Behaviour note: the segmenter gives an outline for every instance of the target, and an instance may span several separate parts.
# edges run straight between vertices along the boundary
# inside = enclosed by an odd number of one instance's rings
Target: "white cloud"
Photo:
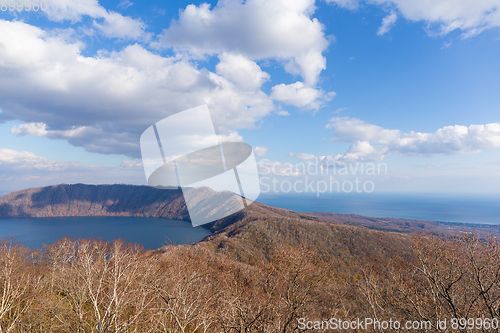
[[[446,43],[448,42],[444,42],[442,47],[440,48],[442,49],[446,49],[450,47],[451,47],[452,43],[453,42]]]
[[[273,87],[271,96],[276,100],[283,102],[287,104],[302,108],[314,109],[317,110],[325,103],[331,100],[335,97],[336,93],[332,92],[326,93],[320,89],[313,88],[306,86],[301,82],[296,82],[292,84],[280,84]]]
[[[254,61],[252,61],[241,55],[237,55],[224,52],[219,55],[220,62],[216,66],[216,72],[219,74],[235,83],[236,85],[245,90],[258,90],[264,82],[270,79],[270,75],[262,70]]]
[[[275,59],[286,63],[285,69],[291,73],[302,75],[307,85],[315,85],[321,71],[326,68],[326,59],[321,55],[329,44],[324,35],[324,28],[317,19],[311,17],[314,11],[314,0],[250,0],[243,2],[236,0],[218,1],[214,8],[205,3],[198,6],[190,5],[180,12],[179,19],[173,21],[168,29],[164,30],[159,39],[159,45],[168,48],[172,47],[178,51],[187,52],[194,57],[219,54],[225,52],[240,54],[252,60],[267,59]]]
[[[127,0],[121,0],[119,4],[118,3],[118,7],[123,9],[125,10],[129,8],[129,7],[133,5],[133,3],[131,1]]]
[[[387,0],[365,0],[364,3],[378,5],[384,8],[388,8],[394,10],[406,19],[413,21],[422,21],[426,23],[428,33],[432,35],[445,35],[454,30],[458,29],[462,31],[462,37],[467,38],[478,34],[485,30],[500,27],[500,3],[496,0]],[[331,0],[327,2],[334,2],[339,6],[350,9],[356,9],[358,6],[358,1],[354,0]]]
[[[103,17],[106,13],[106,9],[99,5],[98,0],[82,0],[78,1],[58,0],[48,0],[47,11],[45,12],[50,20],[55,21],[63,21],[68,20],[73,22],[73,23],[81,21],[83,16],[89,16],[93,18],[99,17]]]
[[[265,146],[258,146],[254,148],[255,155],[258,157],[261,157],[267,154],[268,150],[269,149]]]
[[[114,37],[122,39],[128,39],[146,41],[150,39],[151,35],[145,32],[146,26],[141,20],[131,18],[120,14],[115,12],[109,12],[103,17],[103,23],[98,23],[97,20],[93,22],[93,26],[100,30],[106,37],[112,38]]]
[[[375,125],[369,124],[359,119],[346,117],[332,117],[326,127],[326,128],[334,130],[335,136],[334,140],[344,142],[367,141],[384,144],[389,143],[400,135],[400,130],[389,130]]]
[[[218,135],[217,138],[219,142],[242,142],[244,141],[242,136],[239,135],[238,132],[234,131],[231,131],[226,134],[222,135]]]
[[[377,32],[377,35],[381,36],[387,33],[392,27],[395,23],[397,19],[397,15],[396,12],[392,11],[387,16],[383,18],[382,23]]]
[[[142,162],[135,161],[123,160],[120,166],[124,168],[142,168],[143,166]]]
[[[41,157],[31,152],[20,152],[5,148],[0,148],[0,171],[4,172],[8,170],[19,171],[38,171],[36,172],[45,171],[51,172],[68,171],[84,171],[102,169],[98,166],[88,166],[80,165],[74,162],[56,161]]]
[[[272,99],[260,90],[248,91],[222,76],[204,69],[199,69],[179,56],[163,57],[152,53],[137,45],[130,45],[118,52],[101,52],[95,57],[82,56],[83,44],[76,41],[68,41],[67,36],[48,32],[22,22],[0,21],[0,42],[4,47],[0,48],[0,100],[1,116],[5,119],[17,119],[28,123],[13,129],[13,133],[20,135],[34,135],[66,140],[74,145],[84,147],[89,151],[103,153],[120,153],[139,158],[139,136],[150,125],[174,113],[196,106],[208,103],[217,131],[222,135],[229,135],[239,128],[253,128],[256,122],[274,110]]]
[[[314,11],[314,0],[284,1],[249,0],[243,3],[234,0],[222,1],[212,9],[208,5],[188,6],[162,35],[160,41],[167,47],[174,47],[175,53],[170,57],[163,57],[135,44],[113,52],[101,50],[94,56],[84,56],[85,44],[78,40],[73,29],[47,31],[20,21],[0,21],[0,71],[0,96],[1,120],[19,120],[26,123],[12,129],[12,134],[39,136],[63,140],[92,152],[111,154],[124,154],[135,158],[139,157],[139,136],[150,125],[174,113],[199,105],[208,103],[218,135],[241,139],[236,130],[244,128],[254,128],[262,118],[274,111],[281,115],[287,115],[287,111],[277,111],[273,100],[309,109],[316,110],[335,96],[334,92],[327,93],[313,87],[326,63],[322,53],[328,45],[321,23],[311,17]],[[50,20],[80,22],[86,17],[93,19],[93,27],[110,37],[142,39],[145,35],[145,25],[140,21],[107,10],[94,0],[75,1],[53,0],[47,13]],[[304,82],[275,86],[271,97],[259,88],[271,77],[255,62],[259,59],[275,59],[289,71],[304,77]],[[217,54],[220,60],[215,73],[200,67],[182,51],[187,51],[192,55]]]
[[[285,70],[293,74],[297,75],[301,75],[304,79],[304,83],[310,86],[314,86],[317,82],[321,72],[323,70],[326,68],[326,59],[321,53],[314,50],[310,50],[312,51],[297,56],[292,60],[286,63]]]
[[[145,32],[146,26],[142,20],[129,17],[112,11],[108,11],[95,0],[81,0],[77,1],[69,0],[48,0],[46,14],[50,20],[59,22],[64,21],[70,21],[73,23],[80,22],[83,16],[87,16],[94,19],[93,26],[99,30],[107,37],[115,37],[124,39],[143,40],[149,40],[150,34]],[[132,4],[127,0],[121,2],[118,6]]]
[[[360,161],[381,160],[389,154],[412,155],[421,156],[437,154],[458,154],[475,153],[485,150],[491,150],[500,148],[500,123],[493,123],[482,125],[459,126],[461,125],[446,126],[433,133],[410,132],[402,133],[398,130],[391,130],[367,123],[359,119],[344,117],[333,117],[326,127],[333,129],[336,141],[351,143],[349,149],[344,153],[329,158],[338,161]]]
[[[388,148],[383,145],[372,145],[368,142],[364,141],[357,141],[351,144],[351,145],[345,153],[334,155],[336,156],[326,156],[323,162],[326,163],[336,163],[340,162],[345,163],[360,162],[379,161],[383,160],[388,153]]]
[[[289,156],[294,157],[301,160],[312,160],[316,159],[316,156],[312,154],[302,153],[294,154],[296,153],[289,153]]]
[[[88,183],[92,184],[107,183],[115,183],[144,184],[144,175],[142,169],[137,167],[133,168],[106,167],[91,165],[85,165],[71,161],[63,161],[53,160],[39,156],[31,152],[14,150],[5,148],[0,148],[0,179],[3,191],[11,191],[29,187],[45,186],[62,183]]]
[[[290,114],[289,112],[284,110],[279,110],[281,111],[277,111],[276,113],[281,116],[289,116]]]
[[[394,146],[400,153],[413,154],[462,153],[476,153],[485,150],[490,150],[500,148],[500,123],[489,123],[491,124],[463,126],[457,125],[444,127],[433,133],[427,133],[413,132],[405,133],[394,142]]]
[[[333,3],[340,7],[349,9],[354,10],[358,8],[359,6],[359,0],[326,0],[327,3]]]
[[[14,126],[9,133],[22,136],[29,135],[42,137],[47,135],[46,124],[42,123],[26,123],[18,126]]]

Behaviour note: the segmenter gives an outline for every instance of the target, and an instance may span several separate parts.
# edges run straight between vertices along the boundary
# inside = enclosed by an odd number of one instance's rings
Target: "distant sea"
[[[316,211],[346,214],[354,214],[375,217],[387,217],[413,219],[446,222],[480,223],[487,224],[500,224],[500,195],[450,194],[383,194],[379,193],[361,194],[323,194],[318,197],[314,194],[283,194],[262,194],[257,201],[267,205],[278,207],[300,212],[311,212]]]

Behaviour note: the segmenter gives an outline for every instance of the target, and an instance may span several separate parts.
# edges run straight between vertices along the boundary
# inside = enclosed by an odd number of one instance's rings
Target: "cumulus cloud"
[[[173,56],[161,56],[137,44],[129,45],[118,51],[99,51],[93,56],[84,55],[85,45],[71,28],[46,30],[18,21],[0,21],[0,72],[0,121],[17,120],[25,123],[12,128],[11,134],[37,136],[67,141],[88,151],[107,154],[123,154],[133,158],[140,158],[139,138],[144,130],[158,121],[180,111],[208,103],[217,133],[224,139],[242,141],[237,129],[254,128],[262,118],[273,112],[288,116],[288,111],[277,110],[275,103],[280,102],[315,111],[334,97],[334,92],[325,92],[315,87],[318,77],[327,64],[322,54],[328,45],[323,26],[313,17],[314,0],[302,0],[291,2],[283,0],[250,0],[243,3],[234,0],[222,1],[212,8],[208,4],[187,6],[158,39],[158,44],[175,49]],[[46,13],[51,21],[83,22],[90,17],[94,28],[109,37],[140,39],[144,37],[146,26],[140,21],[105,9],[95,0],[72,1],[64,0],[52,0]],[[256,62],[273,58],[288,71],[303,77],[303,81],[288,85],[276,84],[269,96],[261,90],[261,85],[271,77]],[[217,55],[219,60],[214,72],[199,67],[192,59],[206,54]]]
[[[115,133],[111,125],[105,125],[97,124],[93,126],[84,126],[76,127],[66,130],[48,130],[46,123],[26,123],[18,126],[14,126],[9,133],[23,137],[27,135],[33,136],[44,137],[52,139],[64,140],[75,146],[84,147],[87,151],[91,152],[107,154],[121,154],[135,156],[140,148],[135,135],[127,132]]]
[[[218,134],[229,135],[239,128],[252,128],[256,122],[274,110],[273,100],[261,90],[247,90],[231,80],[205,69],[199,69],[179,56],[163,57],[152,53],[138,45],[130,45],[118,52],[101,52],[95,57],[82,56],[83,44],[76,41],[68,41],[66,37],[20,22],[0,21],[0,42],[4,47],[0,48],[0,107],[3,111],[0,115],[3,119],[17,119],[27,123],[13,129],[13,133],[19,135],[33,135],[66,140],[74,145],[84,147],[89,151],[101,153],[119,153],[134,157],[140,157],[138,144],[140,135],[147,127],[176,112],[207,103],[210,109]],[[254,84],[267,77],[250,66],[250,70],[241,70],[244,75],[255,74]],[[224,65],[220,71],[230,76]],[[238,81],[235,75],[232,79]]]
[[[500,148],[500,123],[493,123],[481,125],[460,126],[462,125],[446,126],[433,133],[410,132],[404,133],[398,130],[391,130],[367,123],[358,119],[346,117],[332,117],[326,127],[332,129],[335,136],[334,141],[351,143],[349,149],[344,153],[329,158],[338,161],[379,161],[389,154],[411,155],[456,154],[476,153],[485,150],[491,150]]]
[[[125,39],[140,40],[148,40],[151,36],[145,31],[146,25],[142,20],[124,16],[116,12],[107,10],[99,4],[97,0],[81,0],[77,1],[67,0],[48,0],[47,9],[45,12],[49,20],[60,22],[63,21],[70,21],[73,23],[80,22],[85,15],[93,19],[93,26],[100,31],[104,35],[111,38],[114,37]],[[132,4],[128,1],[123,1],[118,5],[126,8]]]
[[[217,133],[223,136],[239,137],[237,129],[254,128],[261,119],[273,111],[286,116],[287,111],[276,111],[275,101],[309,109],[316,110],[334,97],[335,93],[328,93],[314,87],[321,72],[327,65],[322,53],[328,45],[323,26],[313,17],[314,0],[302,0],[291,2],[283,0],[250,0],[243,3],[235,0],[222,1],[212,8],[208,4],[187,6],[158,39],[158,45],[175,49],[173,56],[161,56],[137,44],[129,45],[118,51],[99,51],[93,56],[84,56],[85,44],[79,40],[73,29],[46,30],[18,21],[0,21],[0,72],[0,121],[19,120],[26,123],[12,129],[12,134],[39,136],[63,140],[92,152],[111,154],[124,154],[134,158],[139,158],[139,137],[146,128],[160,120],[179,111],[208,103]],[[142,22],[105,9],[95,0],[72,1],[64,0],[51,0],[46,13],[51,21],[78,23],[89,17],[93,20],[93,27],[108,37],[140,39],[144,37],[146,27]],[[290,85],[276,85],[269,96],[260,87],[271,78],[256,62],[273,58],[292,74],[301,75],[304,80]],[[216,55],[220,58],[214,73],[199,66],[192,59],[206,54]]]
[[[244,90],[258,90],[264,82],[270,79],[270,75],[262,70],[254,61],[252,61],[241,55],[237,55],[224,52],[219,57],[220,61],[216,66],[216,72],[231,81]]]
[[[268,150],[269,149],[265,146],[258,146],[254,148],[254,152],[257,157],[261,157],[267,154]]]
[[[404,154],[413,154],[464,153],[476,153],[485,150],[492,150],[500,147],[500,123],[489,123],[491,124],[463,126],[457,125],[444,127],[438,130],[434,133],[429,133],[411,132],[402,134],[394,143],[394,147],[400,152]]]
[[[377,32],[378,35],[381,36],[387,33],[392,27],[395,23],[397,19],[397,15],[396,12],[392,11],[391,12],[391,13],[387,15],[387,16],[383,18],[382,23]]]
[[[310,17],[314,11],[314,0],[299,0],[295,1],[281,0],[250,0],[243,2],[236,0],[218,1],[216,6],[212,8],[210,4],[205,3],[198,6],[190,5],[180,12],[179,18],[171,22],[170,28],[164,30],[159,39],[158,46],[189,53],[193,57],[203,57],[207,55],[214,55],[226,52],[242,55],[252,60],[267,59],[275,59],[286,63],[285,69],[291,73],[301,75],[307,85],[315,85],[321,71],[326,68],[326,60],[322,54],[329,44],[324,34],[324,28],[318,20]]]
[[[326,93],[320,89],[309,87],[300,82],[296,82],[292,84],[280,84],[273,87],[271,95],[275,100],[283,102],[287,104],[302,108],[313,109],[317,110],[327,102],[331,100],[336,96],[336,92],[330,92]]]
[[[445,35],[454,30],[458,29],[463,32],[462,37],[467,38],[478,34],[487,29],[500,27],[500,7],[497,0],[464,0],[460,1],[452,0],[427,0],[423,1],[417,0],[365,0],[365,3],[377,5],[394,10],[406,19],[413,21],[424,21],[427,25],[427,30],[429,34]],[[351,9],[356,9],[358,5],[358,1],[352,0],[332,0],[328,2],[336,3],[339,6]],[[387,16],[385,19],[389,20]]]

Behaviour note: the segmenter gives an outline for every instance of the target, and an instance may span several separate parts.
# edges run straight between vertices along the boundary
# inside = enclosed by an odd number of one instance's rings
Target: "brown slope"
[[[289,211],[279,211],[266,215],[270,207],[258,204],[240,213],[245,214],[240,220],[225,227],[205,238],[202,242],[207,246],[218,251],[226,252],[238,260],[251,263],[265,259],[276,249],[285,246],[308,248],[327,257],[335,257],[345,262],[353,262],[362,258],[404,256],[408,254],[410,241],[407,235],[397,233],[373,230],[362,227],[345,225],[326,220]]]

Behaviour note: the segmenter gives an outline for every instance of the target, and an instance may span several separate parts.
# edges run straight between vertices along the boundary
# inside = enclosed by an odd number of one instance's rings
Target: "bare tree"
[[[213,325],[215,318],[215,308],[217,304],[219,282],[216,270],[210,268],[207,264],[208,257],[202,249],[175,248],[163,258],[154,289],[157,298],[154,321],[162,332],[207,332]]]
[[[58,243],[56,248],[51,251],[58,254],[53,271],[56,276],[54,280],[59,293],[67,303],[70,312],[53,311],[57,319],[71,332],[118,332],[134,330],[138,330],[138,323],[151,302],[152,289],[147,287],[153,270],[151,256],[147,256],[141,247],[135,244],[126,244],[121,240],[116,240],[111,243],[94,240],[65,240]]]
[[[41,279],[30,269],[31,261],[28,250],[24,247],[19,245],[11,238],[6,239],[0,238],[0,291],[1,295],[0,304],[0,332],[9,332],[13,331],[20,320],[22,315],[30,309]]]

